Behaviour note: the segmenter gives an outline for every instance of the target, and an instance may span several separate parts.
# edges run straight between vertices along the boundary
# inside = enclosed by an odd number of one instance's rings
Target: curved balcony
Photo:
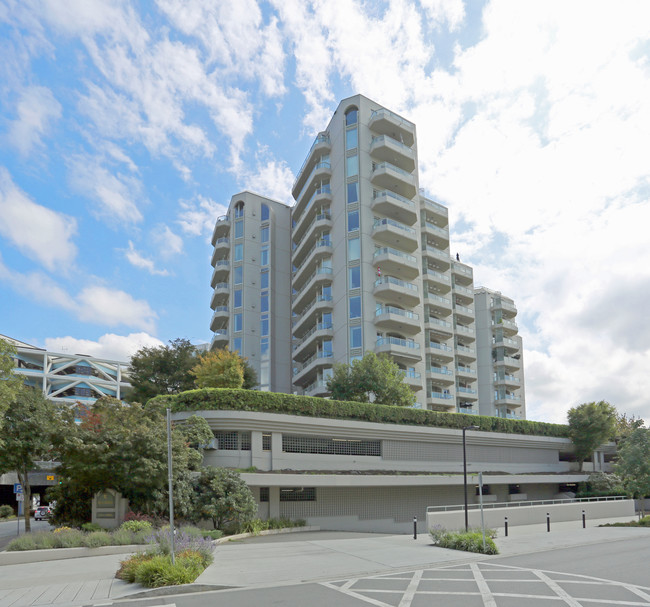
[[[458,284],[453,285],[454,296],[457,302],[465,306],[471,306],[474,302],[474,293],[472,289],[463,286]]]
[[[225,328],[227,326],[229,318],[229,306],[217,306],[214,311],[211,319],[210,330],[214,332],[221,328]]]
[[[414,341],[395,337],[384,337],[377,339],[374,350],[376,354],[386,353],[393,357],[406,358],[412,360],[421,360],[422,356],[420,346],[420,344]]]
[[[331,296],[327,296],[319,295],[306,306],[298,317],[294,318],[292,330],[293,334],[296,338],[302,338],[315,322],[316,318],[322,313],[331,311],[333,306],[333,300]]]
[[[417,183],[414,175],[409,172],[404,170],[393,164],[386,162],[373,164],[373,167],[370,181],[376,187],[387,190],[391,190],[408,199],[412,199],[417,193]]]
[[[434,383],[444,385],[450,385],[455,383],[454,375],[452,371],[445,367],[439,367],[431,366],[426,370],[427,378],[431,379]]]
[[[303,396],[323,397],[329,395],[329,391],[327,387],[327,382],[322,380],[318,380],[303,388]]]
[[[421,329],[419,314],[389,305],[377,306],[374,322],[375,326],[379,327],[385,330],[391,330],[413,335],[419,333]]]
[[[310,174],[316,161],[321,155],[330,151],[331,147],[329,134],[322,132],[315,138],[303,164],[298,173],[292,187],[292,194],[295,200],[301,188],[304,187],[306,176]]]
[[[316,347],[319,341],[323,339],[332,338],[333,334],[333,327],[331,323],[318,323],[308,331],[295,345],[292,355],[293,359],[299,362],[313,354],[310,351],[316,350]]]
[[[472,342],[476,340],[476,334],[473,326],[470,327],[456,324],[454,328],[456,333],[463,338],[463,341],[467,341]]]
[[[516,389],[520,387],[521,381],[519,377],[505,373],[501,378],[496,374],[494,374],[494,384],[496,388],[502,386],[506,388]]]
[[[478,401],[478,396],[476,389],[464,386],[457,386],[456,389],[457,396],[464,401]]]
[[[456,368],[456,373],[458,377],[468,378],[476,380],[477,374],[476,370],[468,366],[464,365],[458,365]]]
[[[303,215],[308,206],[312,204],[312,200],[315,193],[320,187],[322,180],[331,178],[331,165],[329,160],[319,162],[315,165],[306,181],[304,186],[296,199],[296,204],[294,207],[294,216],[299,217]]]
[[[301,309],[309,300],[313,299],[323,285],[326,284],[331,283],[333,270],[330,268],[318,268],[306,281],[300,291],[293,294],[292,299],[293,303],[292,305],[293,309]]]
[[[453,307],[454,313],[459,320],[461,320],[461,323],[473,323],[475,315],[474,309],[460,304],[455,302]]]
[[[306,228],[303,235],[298,239],[294,236],[293,242],[297,244],[296,245],[292,252],[292,263],[297,266],[301,263],[304,256],[309,247],[309,243],[312,242],[312,236],[313,232],[319,229],[323,230],[327,229],[331,229],[332,225],[331,215],[328,213],[320,213],[313,218],[311,222]]]
[[[294,368],[293,383],[300,385],[304,385],[305,383],[309,383],[318,376],[318,372],[326,368],[331,368],[333,364],[333,352],[317,352],[302,363],[294,363]]]
[[[372,112],[368,124],[369,128],[379,134],[386,134],[402,142],[409,147],[413,145],[415,138],[415,125],[389,110],[383,108]]]
[[[429,215],[433,216],[435,224],[445,227],[449,226],[448,217],[448,208],[422,195],[420,195],[421,209]]]
[[[454,349],[458,360],[468,361],[472,362],[476,360],[476,354],[474,349],[466,346],[455,344]]]
[[[402,369],[405,373],[403,381],[405,383],[415,392],[423,389],[422,378],[421,373],[413,371],[409,371]]]
[[[214,268],[211,280],[211,287],[214,288],[216,284],[222,282],[227,282],[230,270],[230,261],[227,259],[223,259],[215,262]]]
[[[515,317],[517,313],[517,307],[512,303],[495,298],[494,297],[490,307],[491,310],[501,310],[504,319],[511,319]]]
[[[511,337],[518,333],[518,328],[517,324],[513,321],[502,319],[499,321],[492,321],[492,325],[493,329],[497,328],[501,328],[503,331],[503,335]]]
[[[495,399],[494,404],[497,405],[506,405],[511,408],[520,407],[522,406],[522,401],[521,397],[513,394],[505,394]]]
[[[429,316],[425,318],[425,329],[446,337],[453,335],[453,328],[451,323],[447,321],[435,317]]]
[[[224,215],[217,218],[213,232],[211,242],[213,247],[219,238],[228,236],[230,229],[231,224],[230,219],[228,215]]]
[[[373,192],[373,198],[371,202],[371,209],[375,212],[385,215],[395,217],[408,225],[413,225],[418,220],[417,207],[413,201],[390,190],[375,190]]]
[[[229,298],[230,292],[230,285],[226,282],[215,284],[213,293],[210,304],[211,309],[215,310],[218,305],[226,305]]]
[[[427,407],[436,410],[454,410],[456,405],[455,402],[455,398],[453,394],[448,392],[432,390],[427,392]]]
[[[228,345],[229,341],[228,333],[227,329],[220,329],[215,332],[212,339],[210,348],[211,350],[224,348]]]
[[[311,276],[315,271],[319,264],[324,259],[333,256],[333,246],[329,240],[321,240],[316,242],[306,254],[303,262],[295,271],[293,277],[293,287],[296,291],[300,291]]]
[[[450,314],[452,307],[451,299],[440,296],[428,291],[425,291],[425,302],[432,311],[443,316],[446,316]]]
[[[451,290],[451,284],[450,277],[433,269],[426,267],[423,271],[423,280],[426,280],[429,284],[429,290],[441,294],[448,294]]]
[[[435,248],[443,250],[447,250],[449,247],[449,233],[448,228],[443,228],[423,219],[421,225],[421,230],[423,238],[423,241],[427,242]]]
[[[432,246],[424,244],[422,248],[422,257],[426,260],[429,265],[435,266],[439,270],[437,271],[446,272],[451,266],[451,259],[448,251],[438,249]]]
[[[415,251],[418,247],[418,237],[416,231],[412,228],[404,224],[388,218],[376,219],[373,225],[372,237],[377,241],[393,247],[411,252]]]
[[[292,217],[295,222],[292,232],[292,237],[294,242],[299,242],[303,237],[306,231],[315,217],[320,213],[322,204],[330,204],[332,200],[331,189],[330,184],[323,184],[315,189],[308,202],[307,202],[299,215],[293,212]]]
[[[430,341],[427,345],[427,352],[433,360],[445,362],[449,362],[454,360],[454,353],[453,348],[443,343],[433,342],[435,341]]]
[[[383,274],[396,274],[410,280],[414,279],[419,275],[419,271],[416,257],[391,247],[385,247],[377,249],[373,255],[373,267],[380,269]]]
[[[457,261],[452,260],[452,273],[454,276],[454,283],[457,285],[461,285],[469,287],[473,284],[473,269],[469,266]]]
[[[504,346],[504,354],[509,355],[516,354],[520,349],[519,341],[504,337],[500,340],[493,340],[493,346]]]
[[[415,158],[415,151],[410,147],[388,135],[380,135],[378,136],[373,136],[370,147],[370,154],[376,159],[393,164],[398,167],[406,171],[410,172],[414,171],[416,165]]]
[[[516,372],[521,369],[521,359],[509,356],[504,356],[499,360],[493,361],[496,368],[503,367],[506,373],[512,373]]]
[[[384,276],[375,281],[373,289],[373,295],[380,298],[400,304],[405,307],[412,307],[417,305],[420,301],[418,288],[415,284],[406,282],[390,276]]]
[[[220,237],[213,241],[214,253],[221,252],[219,253],[229,252],[230,248],[230,238],[226,237]]]

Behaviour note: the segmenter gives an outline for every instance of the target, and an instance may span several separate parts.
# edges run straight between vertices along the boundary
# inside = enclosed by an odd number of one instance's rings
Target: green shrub
[[[496,535],[495,531],[486,529],[485,540],[485,549],[483,545],[483,536],[481,531],[472,530],[468,532],[454,532],[445,530],[442,526],[438,525],[429,530],[434,545],[444,548],[486,554],[491,555],[498,554],[498,550],[492,538]]]
[[[10,551],[18,551],[33,550],[38,548],[36,541],[34,537],[35,534],[26,534],[11,541],[5,550]]]
[[[215,540],[220,538],[223,536],[223,532],[220,530],[202,530],[202,536],[203,538]]]
[[[95,523],[87,522],[89,523],[84,523],[81,525],[81,529],[86,532],[88,532],[103,531],[104,529],[99,525]]]
[[[641,526],[646,526],[650,527],[650,515],[646,515],[638,521],[638,524]]]
[[[550,436],[568,438],[568,425],[456,413],[438,412],[429,410],[363,403],[331,400],[323,398],[247,390],[206,388],[168,396],[157,396],[149,402],[162,407],[169,407],[175,412],[203,410],[222,410],[253,411],[338,419],[348,419],[361,421],[459,429],[471,425],[477,425],[481,431],[485,431],[526,435]]]
[[[173,566],[169,555],[150,555],[139,559],[132,564],[124,565],[120,571],[121,578],[127,581],[134,581],[148,588],[192,583],[202,572],[205,568],[204,561],[200,554],[189,551],[178,556]]]
[[[255,535],[259,534],[260,532],[269,528],[268,521],[263,521],[257,518],[247,521],[240,525],[240,533],[251,533]]]
[[[0,518],[7,518],[14,515],[14,511],[12,507],[10,505],[4,504],[0,506]]]
[[[126,520],[121,524],[120,528],[134,533],[143,531],[150,532],[152,531],[153,527],[152,523],[146,520]]]
[[[74,529],[67,529],[61,532],[52,532],[53,543],[52,548],[68,548],[84,546],[84,534],[82,531]]]
[[[112,539],[110,534],[106,531],[102,530],[103,531],[96,531],[88,533],[83,539],[83,544],[87,547],[92,548],[110,545],[112,544]]]
[[[124,561],[120,561],[120,568],[116,573],[116,577],[130,583],[134,583],[136,571],[140,564],[147,560],[151,559],[153,555],[145,553],[140,553],[131,556]]]

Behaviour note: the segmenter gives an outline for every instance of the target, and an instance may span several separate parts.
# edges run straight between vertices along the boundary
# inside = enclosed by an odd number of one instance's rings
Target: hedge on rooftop
[[[251,411],[370,422],[458,429],[473,425],[478,426],[480,431],[527,435],[568,438],[568,426],[559,424],[456,413],[439,412],[422,409],[408,408],[347,401],[338,401],[315,397],[237,389],[206,388],[186,391],[175,395],[155,397],[148,402],[171,409],[174,413],[207,410],[220,410]]]

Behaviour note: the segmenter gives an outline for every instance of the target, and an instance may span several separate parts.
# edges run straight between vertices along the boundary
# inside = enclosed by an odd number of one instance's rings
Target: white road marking
[[[471,563],[470,567],[474,575],[474,579],[478,586],[485,607],[497,607],[496,602],[482,573],[476,563]]]

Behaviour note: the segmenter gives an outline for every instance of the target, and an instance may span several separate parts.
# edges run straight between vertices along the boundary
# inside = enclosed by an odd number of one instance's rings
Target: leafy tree
[[[404,372],[386,355],[377,356],[372,352],[367,352],[361,360],[355,360],[351,366],[335,363],[332,377],[328,381],[327,386],[332,398],[338,400],[347,400],[399,406],[412,406],[415,402],[415,396],[409,387],[403,382]]]
[[[11,471],[16,472],[19,481],[23,487],[24,503],[25,531],[30,532],[30,517],[31,489],[28,473],[36,468],[36,461],[52,459],[52,435],[57,431],[61,414],[61,407],[47,400],[40,391],[30,387],[23,386],[11,407],[6,410],[3,417],[3,424],[0,428],[0,437],[5,445],[0,451],[0,474]]]
[[[243,362],[243,380],[242,389],[253,390],[257,388],[258,384],[258,379],[256,371],[250,364],[246,358],[240,358]]]
[[[638,499],[650,496],[650,429],[642,428],[637,428],[623,441],[618,450],[618,461],[615,468],[617,473],[622,477],[625,488],[633,497]]]
[[[56,493],[57,503],[55,522],[73,521],[84,522],[72,517],[88,512],[88,500],[98,491],[109,488],[117,489],[129,500],[132,510],[165,516],[168,512],[167,438],[165,412],[159,405],[143,406],[138,403],[125,404],[115,399],[103,398],[91,406],[80,424],[69,424],[68,431],[61,434],[58,445],[60,464],[58,471],[62,483]],[[201,467],[202,453],[191,445],[206,444],[213,436],[204,419],[194,416],[183,424],[176,424],[172,431],[172,447],[174,495],[174,508],[180,517],[190,513],[193,498],[192,477]],[[72,503],[81,498],[85,506]]]
[[[207,467],[202,469],[201,474],[195,484],[196,498],[194,516],[197,520],[208,518],[212,520],[215,529],[222,529],[229,524],[234,523],[240,524],[252,519],[257,515],[257,505],[249,488],[236,471],[224,468]]]
[[[16,352],[15,347],[9,342],[0,338],[0,425],[2,422],[2,415],[15,400],[20,391],[23,384],[23,379],[14,373],[15,364],[14,359]],[[3,445],[0,439],[0,447]]]
[[[568,412],[569,436],[574,444],[576,457],[582,471],[583,462],[601,445],[614,437],[616,428],[616,408],[604,401],[581,404],[576,407],[571,408]]]
[[[193,368],[191,372],[196,378],[196,385],[200,388],[241,388],[244,380],[243,361],[240,357],[237,352],[230,352],[227,348],[210,351],[198,358],[199,362]]]
[[[644,421],[642,418],[638,418],[633,415],[628,418],[626,413],[616,415],[616,424],[615,439],[617,443],[626,438],[635,430],[644,426]]]
[[[127,395],[127,400],[145,402],[158,395],[168,395],[194,389],[194,380],[190,370],[196,365],[196,348],[186,339],[180,339],[170,340],[168,346],[151,347],[143,347],[131,358],[129,375],[132,388]]]

